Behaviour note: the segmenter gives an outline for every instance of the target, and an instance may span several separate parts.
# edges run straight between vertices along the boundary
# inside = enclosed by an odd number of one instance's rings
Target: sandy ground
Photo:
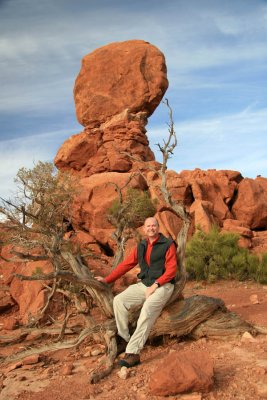
[[[263,333],[258,335],[252,340],[244,341],[240,338],[224,341],[204,339],[179,341],[175,338],[169,339],[157,346],[146,345],[141,355],[142,363],[138,366],[130,369],[130,376],[125,380],[118,378],[118,369],[114,369],[110,375],[97,384],[89,384],[89,377],[94,368],[101,362],[102,354],[91,357],[90,353],[94,348],[101,353],[101,346],[86,342],[76,348],[60,351],[41,357],[41,361],[36,364],[23,366],[10,371],[2,370],[0,381],[2,388],[0,400],[43,400],[116,399],[121,400],[164,399],[160,396],[152,396],[149,392],[148,384],[151,374],[161,359],[171,350],[187,349],[194,351],[200,349],[206,351],[214,361],[215,369],[215,382],[211,391],[205,394],[197,393],[172,396],[167,399],[195,400],[234,399],[257,400],[267,398],[267,335]],[[220,282],[212,284],[189,282],[184,291],[185,296],[199,294],[222,298],[229,309],[235,312],[248,322],[267,328],[267,286],[257,284],[249,282]],[[25,342],[0,349],[2,355],[11,353],[19,348],[26,347]]]

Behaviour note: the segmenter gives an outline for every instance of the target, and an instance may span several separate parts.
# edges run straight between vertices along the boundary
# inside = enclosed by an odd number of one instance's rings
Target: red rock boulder
[[[126,173],[108,172],[109,173],[95,174],[87,178],[84,178],[80,180],[81,192],[77,198],[73,208],[73,224],[75,231],[79,230],[89,232],[95,241],[96,242],[103,246],[115,247],[111,236],[115,229],[110,223],[107,216],[109,209],[114,201],[118,197],[115,184],[122,188],[128,182],[131,175],[130,173]],[[140,175],[132,179],[127,187],[123,191],[124,194],[128,188],[133,188],[143,190],[147,189],[146,180]]]
[[[224,232],[231,232],[240,235],[239,241],[238,242],[239,246],[245,248],[249,249],[252,247],[252,243],[253,233],[250,229],[248,225],[247,225],[241,221],[232,219],[227,219],[223,221],[223,227],[221,231]]]
[[[195,200],[206,201],[210,202],[213,206],[213,210],[212,214],[216,223],[222,225],[223,220],[231,217],[231,213],[229,209],[229,206],[234,197],[237,188],[239,183],[243,179],[240,173],[236,171],[224,170],[209,170],[205,171],[198,169],[192,170],[194,171],[184,170],[178,175],[191,185],[193,197]]]
[[[83,58],[80,72],[76,80],[74,90],[74,96],[78,121],[84,126],[96,127],[110,119],[110,118],[127,110],[132,113],[145,112],[147,116],[151,115],[160,102],[168,86],[166,71],[166,67],[164,55],[154,46],[149,43],[142,40],[128,40],[130,41],[112,43],[97,49]]]
[[[139,119],[140,115],[132,115],[125,113],[120,120],[116,119],[110,121],[99,128],[90,129],[86,128],[82,133],[74,135],[65,141],[59,150],[54,160],[55,164],[60,170],[71,171],[84,177],[103,172],[126,172],[136,169],[140,167],[140,163],[134,160],[150,161],[154,161],[154,153],[150,150],[143,119]],[[127,152],[131,157],[126,156]]]
[[[192,193],[191,187],[191,183],[186,179],[176,172],[172,170],[166,170],[166,178],[167,188],[170,192],[173,200],[178,202],[182,202],[188,209],[194,200]],[[158,210],[166,208],[166,205],[160,190],[161,182],[159,175],[155,170],[159,169],[158,165],[153,167],[149,162],[150,171],[149,168],[145,173],[146,178],[150,193],[153,199],[157,199],[158,205]],[[155,171],[151,171],[152,168]]]
[[[45,289],[42,281],[22,281],[15,277],[14,274],[20,274],[30,276],[36,271],[41,270],[45,273],[51,272],[52,266],[47,262],[43,261],[20,263],[7,262],[3,260],[0,260],[0,269],[1,277],[0,282],[3,287],[9,288],[6,292],[6,296],[10,298],[11,306],[17,303],[19,307],[18,316],[19,322],[26,324],[32,322],[32,317],[36,316],[40,310],[45,305],[47,294],[47,290]],[[10,253],[10,246],[3,246],[1,253],[7,260],[13,257]],[[1,310],[5,312],[5,309]]]
[[[157,366],[151,375],[149,386],[151,394],[159,396],[171,396],[185,392],[208,392],[212,386],[214,379],[213,362],[207,353],[203,351],[190,351],[187,350],[179,352],[175,350],[165,357],[163,359]]]
[[[213,215],[214,206],[212,202],[208,201],[200,200],[195,200],[191,206],[190,209],[190,213],[193,218],[195,226],[201,228],[204,232],[208,233],[212,227],[215,223],[215,221]]]
[[[44,283],[48,283],[49,282],[35,281],[22,281],[15,277],[12,280],[10,287],[10,293],[12,297],[16,302],[19,306],[20,323],[27,324],[33,322],[35,317],[37,316],[39,312],[44,306],[46,302],[47,295],[47,291],[44,287]],[[35,271],[40,269],[44,273],[51,272],[52,268],[49,262],[41,261],[35,262],[28,262],[24,264],[23,263],[16,269],[16,273],[21,274],[28,276],[31,276]]]
[[[69,170],[82,176],[86,176],[107,171],[126,172],[139,168],[140,166],[137,160],[146,161],[154,161],[154,153],[150,150],[145,127],[148,119],[160,102],[168,86],[164,55],[154,46],[147,42],[140,40],[129,40],[131,41],[112,43],[98,49],[83,58],[81,70],[76,80],[74,90],[74,96],[78,121],[85,127],[84,132],[73,136],[65,142],[59,150],[55,158],[55,165],[62,170]],[[127,157],[126,152],[132,157]]]
[[[257,253],[267,253],[267,230],[263,231],[254,232],[252,240],[252,244],[253,250]]]
[[[239,184],[237,197],[233,205],[232,209],[232,213],[236,219],[243,222],[248,225],[252,229],[266,229],[267,225],[267,178],[258,178],[254,180],[252,179],[246,178]]]
[[[241,221],[232,219],[226,219],[223,223],[223,227],[222,231],[231,232],[236,233],[247,238],[251,238],[253,237],[253,233],[250,229],[248,225],[247,225]]]

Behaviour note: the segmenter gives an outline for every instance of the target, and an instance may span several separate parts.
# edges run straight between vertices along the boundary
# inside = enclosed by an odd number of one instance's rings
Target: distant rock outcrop
[[[232,208],[232,212],[236,219],[244,222],[252,229],[267,229],[267,179],[261,177],[254,180],[246,178],[242,181],[238,187],[238,191],[237,196]]]

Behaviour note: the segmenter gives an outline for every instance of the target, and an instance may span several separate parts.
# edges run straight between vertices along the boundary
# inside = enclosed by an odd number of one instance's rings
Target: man
[[[144,346],[153,325],[165,305],[171,296],[173,291],[177,267],[176,247],[173,241],[159,233],[159,224],[155,217],[145,219],[144,229],[147,239],[140,242],[128,257],[115,268],[106,278],[96,277],[96,280],[107,283],[112,283],[138,264],[141,270],[138,276],[140,282],[132,285],[114,298],[113,306],[119,336],[121,340],[118,346],[118,353],[125,351],[125,357],[120,362],[121,366],[131,367],[140,363],[140,352]],[[142,305],[136,328],[132,336],[130,336],[128,324],[128,315],[130,308],[137,305]]]

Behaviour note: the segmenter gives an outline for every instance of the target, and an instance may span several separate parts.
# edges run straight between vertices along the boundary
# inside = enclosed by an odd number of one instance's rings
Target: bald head
[[[158,237],[159,233],[159,224],[156,218],[154,217],[150,217],[146,219],[144,223],[144,232],[150,241],[153,241]]]
[[[144,225],[152,224],[151,223],[156,225],[159,226],[159,224],[156,218],[154,217],[149,217],[145,219]]]

